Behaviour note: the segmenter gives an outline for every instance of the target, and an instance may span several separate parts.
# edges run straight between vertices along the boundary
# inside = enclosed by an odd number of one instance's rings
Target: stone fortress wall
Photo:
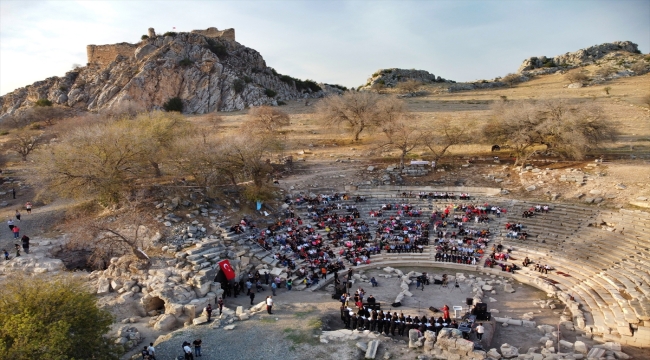
[[[102,45],[87,45],[87,60],[88,64],[102,67],[106,66],[112,62],[119,55],[130,57],[134,56],[135,50],[142,44],[132,44],[124,42],[123,43]],[[223,30],[219,30],[215,27],[211,27],[204,30],[194,30],[190,32],[213,38],[220,38],[231,41],[235,41],[235,30],[231,28]],[[149,28],[148,34],[150,38],[154,38],[156,36],[153,28]]]
[[[219,30],[215,27],[211,27],[205,30],[193,30],[190,32],[213,38],[220,38],[225,39],[231,41],[235,41],[235,29],[231,28],[223,30]]]
[[[133,56],[138,45],[124,42],[123,43],[104,45],[87,45],[87,57],[89,65],[98,65],[103,67],[111,63],[119,55],[127,57],[131,57]]]

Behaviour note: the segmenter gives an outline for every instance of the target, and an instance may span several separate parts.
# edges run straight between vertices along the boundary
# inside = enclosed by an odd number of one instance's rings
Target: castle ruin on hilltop
[[[134,57],[136,49],[142,44],[134,44],[123,42],[123,43],[100,45],[87,45],[87,66],[94,66],[103,67],[111,63],[119,55],[126,57]],[[191,33],[196,33],[211,38],[217,38],[235,42],[235,30],[231,28],[223,30],[219,30],[215,27],[210,27],[204,30],[192,30]],[[154,28],[149,28],[148,35],[150,38],[144,41],[150,41],[163,36],[156,36]],[[171,40],[163,40],[166,42]]]

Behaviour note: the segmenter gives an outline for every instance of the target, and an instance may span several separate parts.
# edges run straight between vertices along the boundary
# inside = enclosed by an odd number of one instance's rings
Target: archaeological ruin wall
[[[231,41],[235,41],[235,29],[231,28],[223,30],[219,30],[215,27],[211,27],[205,30],[193,30],[192,33],[203,35],[207,37],[216,38],[220,38],[225,39]]]
[[[103,67],[111,63],[119,55],[127,57],[131,57],[133,56],[138,45],[124,42],[123,43],[104,45],[87,45],[87,57],[89,65],[93,65]]]

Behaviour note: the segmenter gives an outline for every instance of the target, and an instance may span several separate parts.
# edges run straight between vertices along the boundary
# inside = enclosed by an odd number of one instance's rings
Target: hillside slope
[[[278,74],[266,64],[262,56],[256,50],[243,46],[232,39],[215,37],[193,32],[151,37],[137,44],[120,44],[88,47],[89,59],[88,66],[78,68],[61,77],[53,77],[16,90],[0,98],[0,118],[32,105],[39,99],[46,98],[55,104],[89,110],[97,110],[128,105],[147,110],[159,108],[171,98],[178,97],[182,99],[185,113],[200,114],[216,111],[241,110],[248,106],[275,104],[279,101],[322,96],[320,87],[313,81],[302,81]],[[104,51],[107,55],[100,57],[100,51]],[[110,56],[111,60],[99,61]],[[99,60],[92,62],[96,56]]]

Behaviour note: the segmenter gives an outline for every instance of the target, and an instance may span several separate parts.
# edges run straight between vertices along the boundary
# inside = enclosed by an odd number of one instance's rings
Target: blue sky
[[[514,72],[526,57],[542,55],[553,56],[597,44],[619,40],[629,40],[638,44],[643,53],[650,52],[650,0],[589,1],[585,0],[518,1],[514,0],[488,1],[336,1],[170,1],[46,1],[0,0],[0,95],[51,76],[61,76],[75,64],[86,64],[85,45],[136,41],[152,26],[159,33],[172,30],[185,31],[210,27],[235,28],[237,41],[260,52],[268,64],[281,73],[300,78],[352,86],[362,85],[376,69],[393,67],[423,69],[448,79],[463,81],[492,78]]]

